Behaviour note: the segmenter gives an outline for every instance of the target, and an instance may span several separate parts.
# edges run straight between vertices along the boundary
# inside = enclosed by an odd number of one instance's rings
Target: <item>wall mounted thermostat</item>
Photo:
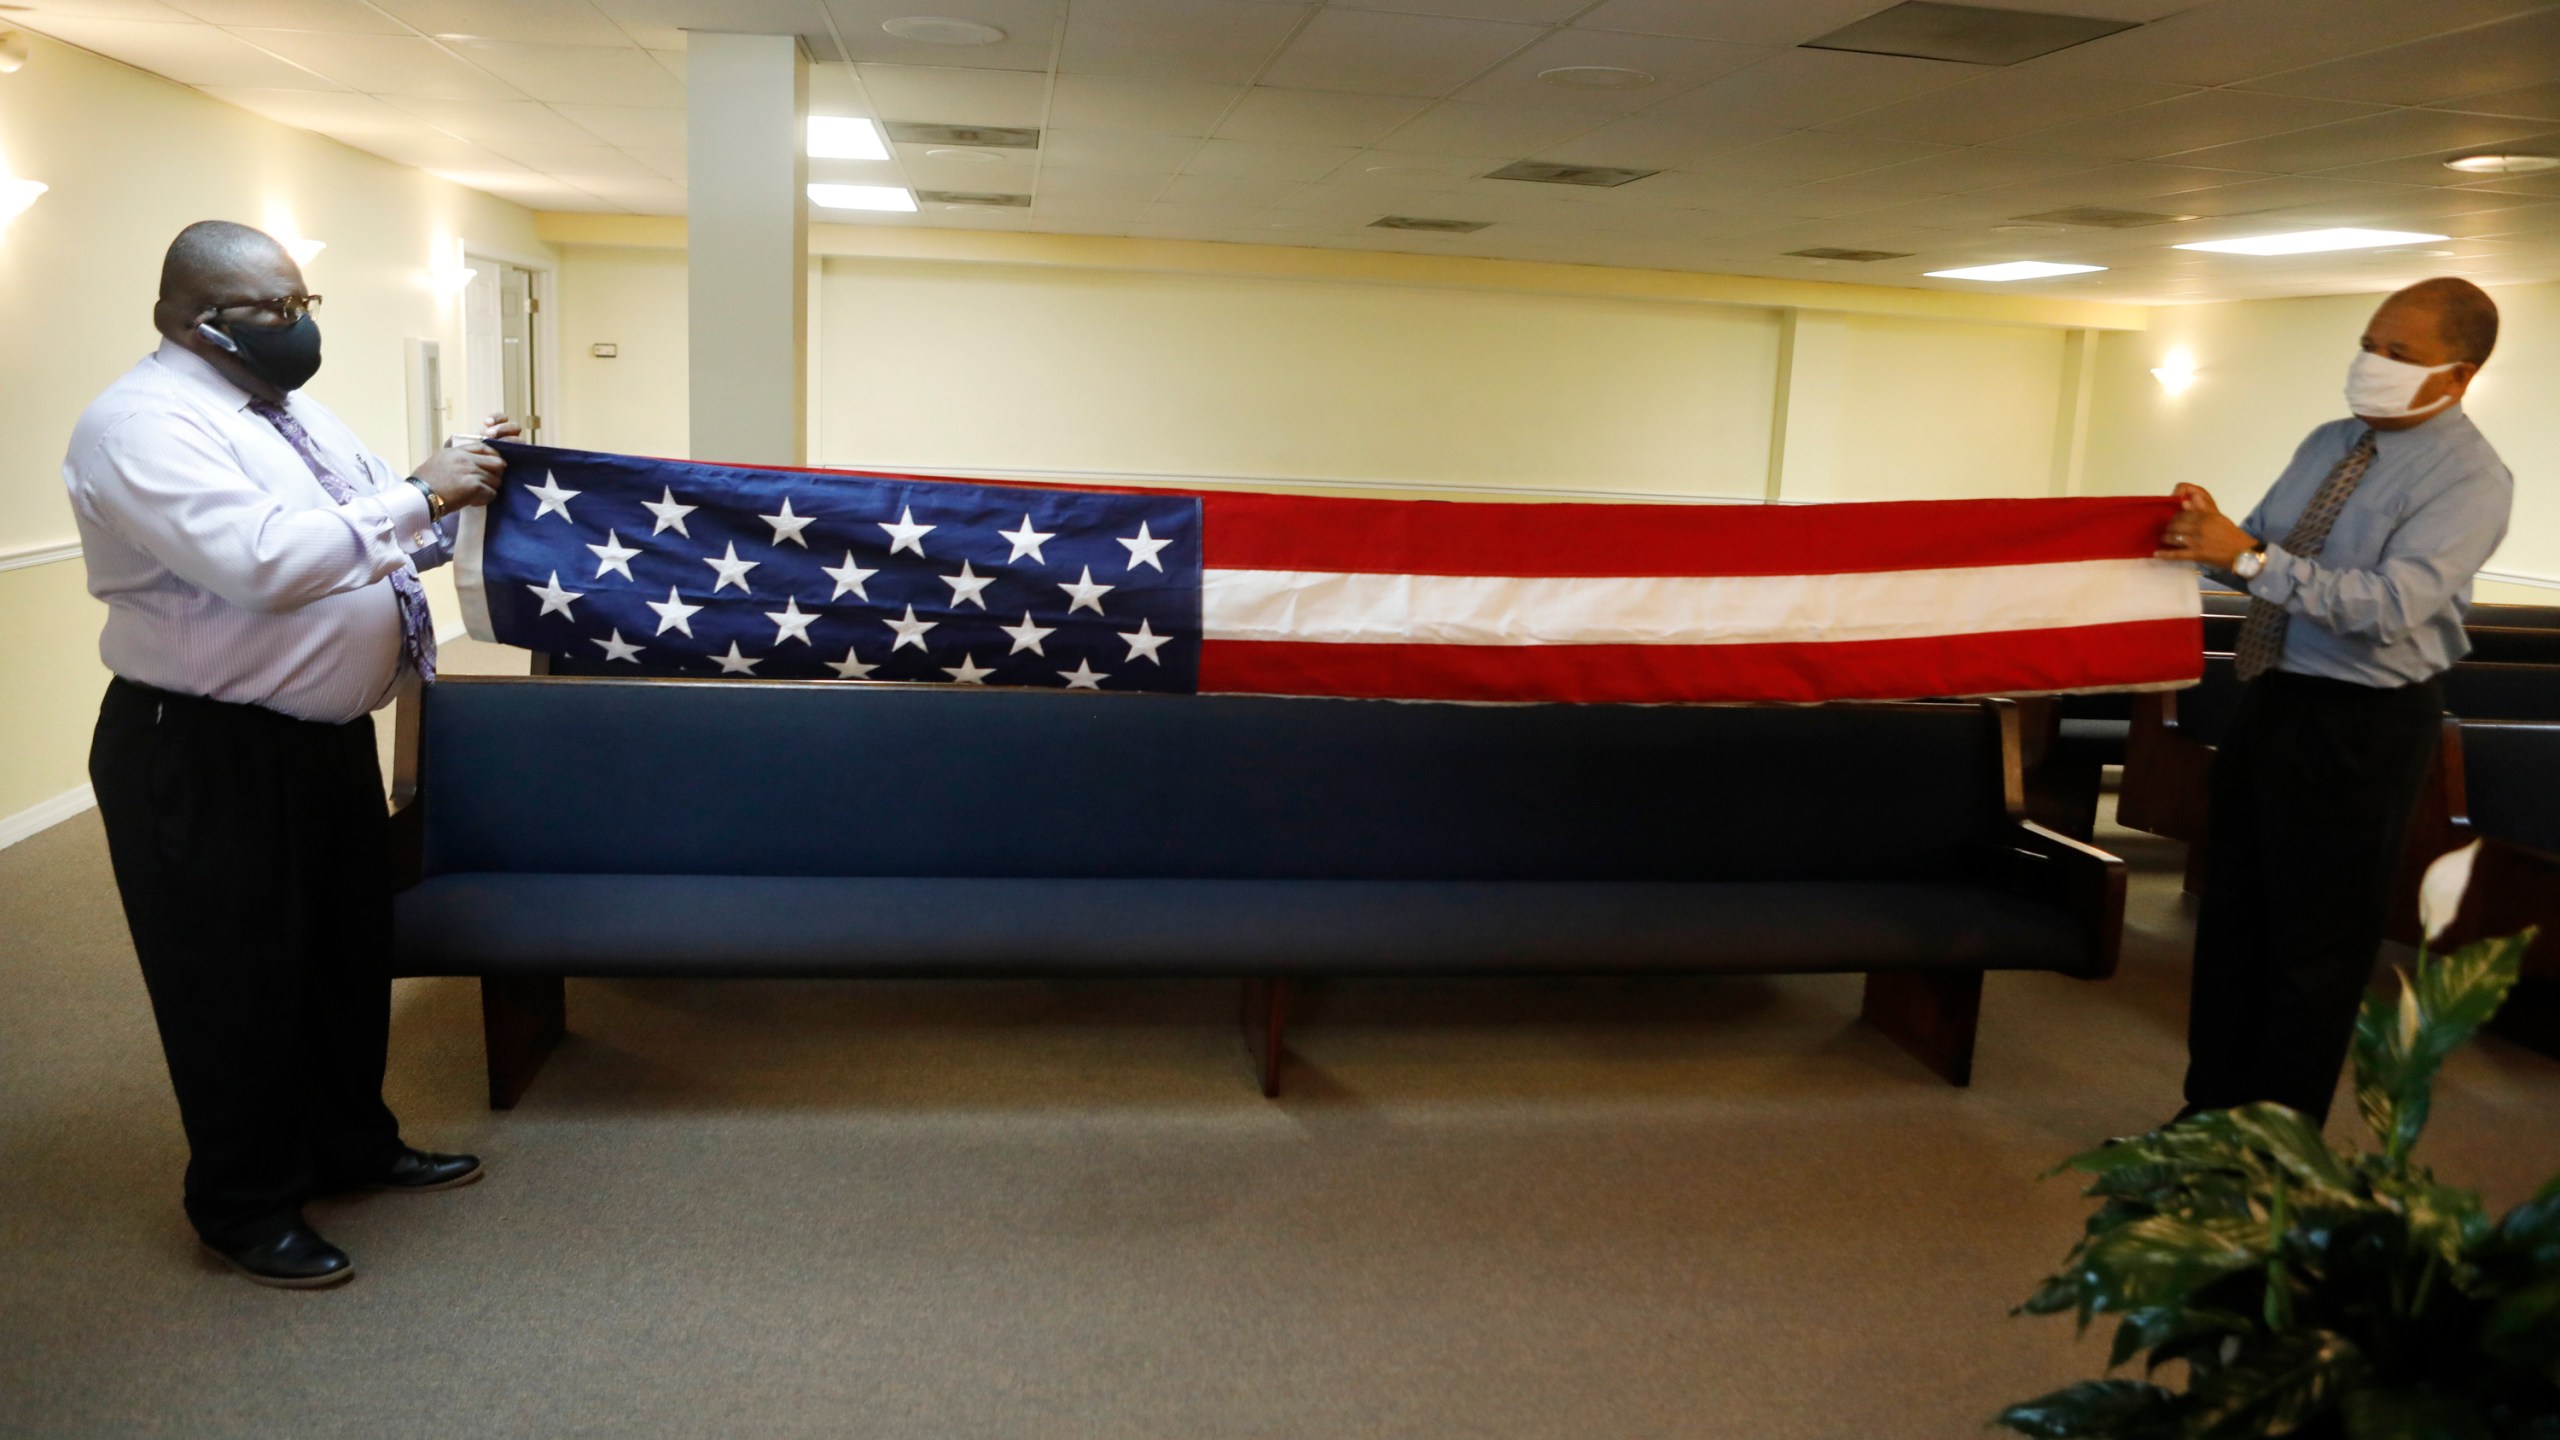
[[[618,353],[618,344],[610,342],[599,342],[591,345],[589,354],[596,358],[615,358]]]

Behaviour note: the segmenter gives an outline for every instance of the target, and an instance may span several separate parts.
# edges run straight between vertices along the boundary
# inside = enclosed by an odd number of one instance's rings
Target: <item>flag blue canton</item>
[[[692,464],[502,444],[509,476],[484,520],[479,577],[492,629],[500,641],[559,657],[554,669],[567,673],[935,682],[1192,693],[1197,687],[1201,630],[1201,507],[1196,497],[1081,492]]]

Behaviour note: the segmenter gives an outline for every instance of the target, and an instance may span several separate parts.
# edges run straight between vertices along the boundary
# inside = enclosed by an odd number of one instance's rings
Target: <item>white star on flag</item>
[[[786,541],[806,549],[806,542],[801,533],[816,517],[797,516],[792,512],[790,499],[786,496],[778,514],[758,516],[773,529],[773,544],[777,547]]]
[[[1171,539],[1152,539],[1148,524],[1143,520],[1137,537],[1119,538],[1115,541],[1131,551],[1127,569],[1133,570],[1144,564],[1163,574],[1164,570],[1157,553],[1172,543]]]
[[[1013,644],[1008,654],[1020,653],[1027,650],[1035,654],[1043,654],[1042,641],[1044,637],[1055,632],[1055,627],[1041,627],[1036,625],[1030,612],[1026,610],[1021,625],[1013,627],[999,627],[1000,631],[1012,638]]]
[[[672,628],[691,638],[689,617],[705,607],[686,604],[682,602],[675,587],[671,586],[666,602],[645,602],[648,607],[659,614],[661,622],[656,633],[662,635]]]
[[[690,538],[684,517],[699,507],[680,504],[674,501],[671,488],[662,486],[662,500],[658,502],[642,502],[643,508],[648,509],[655,518],[652,536],[671,528],[682,537]]]
[[[1062,678],[1066,680],[1068,689],[1083,689],[1098,690],[1100,681],[1107,677],[1107,672],[1092,671],[1088,660],[1081,660],[1076,670],[1062,673]]]
[[[786,641],[795,640],[806,645],[811,643],[807,633],[808,626],[820,615],[798,611],[795,597],[787,597],[785,612],[765,612],[767,618],[777,625],[778,633],[774,643],[776,648]]]
[[[892,650],[912,645],[922,651],[926,651],[927,647],[923,638],[925,633],[936,626],[940,622],[920,621],[916,619],[912,603],[906,606],[904,620],[883,620],[898,635]]]
[[[591,642],[605,649],[605,662],[624,661],[638,665],[637,655],[643,647],[623,640],[617,628],[612,631],[610,639],[592,639]]]
[[[1162,665],[1157,651],[1174,637],[1154,635],[1150,621],[1142,619],[1140,631],[1120,636],[1128,646],[1128,659],[1132,661],[1143,658],[1151,663]]]
[[[868,601],[864,581],[880,572],[875,569],[866,569],[858,566],[849,549],[842,567],[821,567],[821,571],[835,581],[835,588],[829,600],[840,598],[848,592],[863,600]]]
[[[1092,581],[1089,565],[1083,569],[1079,582],[1072,584],[1061,583],[1059,587],[1072,597],[1068,612],[1070,616],[1078,610],[1090,607],[1098,616],[1104,613],[1100,602],[1101,596],[1118,587],[1098,584]]]
[[[758,660],[743,656],[737,643],[733,641],[726,654],[711,657],[724,674],[752,674]]]
[[[732,584],[752,598],[752,591],[746,580],[747,572],[757,567],[761,562],[739,560],[735,555],[734,542],[727,544],[724,558],[703,557],[703,563],[714,569],[716,577],[714,594]]]
[[[923,536],[939,527],[932,525],[919,525],[912,521],[912,507],[904,507],[898,523],[874,522],[888,534],[892,542],[889,551],[892,556],[902,550],[909,550],[923,559],[925,555],[920,543]]]
[[[867,678],[876,666],[859,661],[853,648],[849,647],[842,661],[826,662],[840,679],[855,680]]]
[[[570,592],[561,587],[558,581],[557,570],[552,570],[546,586],[527,585],[526,588],[542,600],[542,606],[538,616],[558,613],[574,619],[570,606],[584,592]]]
[[[537,520],[546,515],[557,514],[566,522],[574,523],[567,502],[583,492],[559,487],[555,475],[546,471],[544,485],[526,487],[529,493],[540,498],[541,502],[533,518]]]
[[[1037,532],[1032,527],[1030,517],[1025,513],[1019,530],[1011,532],[1001,531],[995,532],[1010,542],[1011,552],[1008,557],[1008,563],[1020,559],[1027,554],[1037,563],[1046,564],[1041,548],[1044,541],[1054,537],[1055,532]]]
[[[963,568],[959,575],[940,577],[953,591],[952,605],[955,609],[962,604],[973,604],[982,610],[987,609],[982,592],[996,577],[976,577],[968,561],[964,560]]]
[[[980,667],[975,664],[973,656],[964,655],[962,665],[958,667],[944,667],[944,673],[950,675],[956,683],[983,684],[986,677],[994,672],[992,667]]]
[[[635,580],[629,568],[629,560],[643,553],[639,549],[620,546],[616,531],[609,530],[607,543],[602,546],[590,544],[585,547],[597,556],[599,561],[594,578],[601,579],[610,571],[618,572],[627,580]]]

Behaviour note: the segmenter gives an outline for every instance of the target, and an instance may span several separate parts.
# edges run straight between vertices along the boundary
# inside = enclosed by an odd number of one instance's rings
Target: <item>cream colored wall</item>
[[[559,285],[560,394],[554,435],[563,446],[667,457],[688,455],[686,264],[683,251],[616,247],[575,247],[564,252]],[[619,352],[612,358],[597,358],[590,352],[597,343],[611,343]]]
[[[2158,311],[2146,332],[2109,334],[2100,339],[2087,486],[2098,493],[2159,493],[2184,480],[2204,485],[2234,514],[2255,505],[2308,429],[2345,413],[2339,392],[2358,337],[2380,296],[2358,295],[2171,308]],[[2500,344],[2465,407],[2516,476],[2516,502],[2508,538],[2490,569],[2560,582],[2560,406],[2560,283],[2494,289],[2503,322]],[[2149,372],[2183,349],[2199,371],[2191,389],[2173,396]],[[2559,604],[2560,590],[2483,580],[2481,598]]]
[[[1829,393],[1805,397],[1819,404],[1833,461],[1785,487],[1789,500],[1887,500],[2035,495],[2048,493],[2065,332],[2055,329],[1848,316],[1843,324],[1836,380]]]
[[[450,395],[462,394],[457,305],[429,283],[431,267],[449,262],[456,242],[538,260],[550,255],[527,210],[258,117],[169,82],[31,34],[28,65],[0,79],[0,171],[53,187],[0,238],[0,401],[0,557],[75,538],[59,475],[64,443],[81,408],[157,343],[149,320],[160,255],[176,230],[197,218],[229,218],[273,228],[287,223],[328,245],[307,270],[311,288],[324,295],[325,367],[310,391],[346,419],[375,450],[401,461],[409,450],[403,337],[442,340]],[[87,726],[105,677],[93,657],[102,610],[85,596],[77,560],[0,573],[0,820],[83,783]]]

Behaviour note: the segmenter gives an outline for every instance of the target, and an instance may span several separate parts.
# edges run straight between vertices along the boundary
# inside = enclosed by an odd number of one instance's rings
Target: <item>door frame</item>
[[[561,405],[559,338],[558,261],[496,247],[477,245],[465,240],[464,265],[507,264],[531,273],[531,293],[536,303],[533,331],[537,352],[533,373],[535,402],[543,423],[540,434],[532,438],[543,444],[558,444],[564,418]],[[468,354],[467,336],[458,335],[463,353]],[[478,416],[468,416],[465,422],[477,422]]]

